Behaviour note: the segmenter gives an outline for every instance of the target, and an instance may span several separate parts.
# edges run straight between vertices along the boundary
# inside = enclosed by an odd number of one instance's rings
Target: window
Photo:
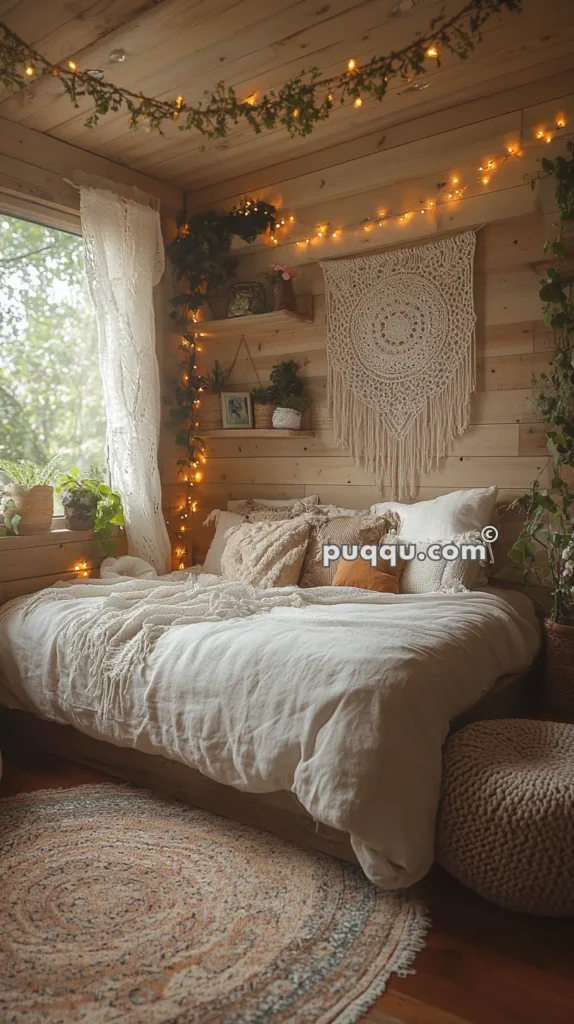
[[[105,467],[105,418],[101,379],[98,362],[96,325],[84,272],[82,239],[71,233],[0,214],[0,457],[15,461],[30,460],[39,465],[46,464],[55,454],[60,454],[62,471],[77,465],[85,474],[93,470],[101,474]]]

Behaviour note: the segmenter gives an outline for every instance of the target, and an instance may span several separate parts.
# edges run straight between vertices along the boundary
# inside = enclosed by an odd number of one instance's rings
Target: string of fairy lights
[[[438,183],[436,198],[421,201],[419,210],[407,209],[399,211],[379,209],[374,217],[365,219],[358,223],[335,227],[328,223],[317,224],[298,239],[284,236],[300,224],[294,214],[286,214],[277,218],[276,228],[264,237],[268,246],[295,247],[305,249],[331,239],[335,242],[351,232],[376,230],[392,222],[407,224],[417,216],[432,214],[438,207],[456,203],[468,198],[471,185],[463,182],[461,174],[451,173],[447,182]],[[504,149],[483,159],[476,169],[475,184],[480,189],[472,195],[483,194],[507,164],[523,157],[526,150],[551,144],[556,138],[566,137],[567,119],[563,113],[558,113],[548,122],[535,127],[529,140],[515,139],[507,143]],[[167,521],[174,538],[173,553],[178,569],[184,569],[188,563],[189,520],[199,507],[193,490],[203,480],[203,467],[207,461],[205,443],[198,446],[198,456],[182,471],[182,482],[187,488],[187,494],[182,497]],[[189,314],[193,325],[192,332],[181,337],[180,346],[189,360],[188,369],[183,371],[181,379],[184,384],[189,383],[192,372],[197,369],[196,356],[203,351],[202,340],[209,336],[209,321],[205,322],[205,330],[201,330],[202,321],[198,321],[195,314]],[[193,404],[197,416],[202,401],[198,396]],[[200,429],[199,417],[190,425],[194,429]],[[246,208],[258,201],[245,199]]]
[[[460,173],[452,173],[446,182],[437,183],[435,198],[420,200],[417,209],[407,208],[398,211],[381,207],[374,216],[365,218],[358,222],[341,227],[328,222],[318,223],[297,239],[291,239],[290,234],[296,221],[295,215],[288,215],[278,218],[276,230],[268,234],[268,243],[272,246],[295,246],[301,250],[328,240],[338,241],[346,234],[361,231],[370,232],[378,228],[383,228],[390,223],[405,224],[422,215],[433,214],[437,208],[450,205],[470,196],[468,192],[471,185],[463,183]],[[533,131],[532,139],[527,141],[521,140],[510,141],[501,151],[486,157],[477,168],[475,184],[479,190],[472,192],[473,196],[483,194],[508,163],[523,157],[527,149],[552,143],[558,136],[566,136],[567,120],[564,114],[560,113],[553,118],[552,123],[537,126]]]

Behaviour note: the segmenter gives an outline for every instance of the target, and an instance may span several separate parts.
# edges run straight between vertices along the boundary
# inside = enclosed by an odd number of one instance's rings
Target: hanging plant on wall
[[[175,308],[171,316],[179,321],[190,312],[194,315],[204,304],[209,302],[211,296],[232,279],[238,262],[230,253],[232,240],[235,235],[248,243],[254,242],[259,236],[276,228],[276,208],[264,201],[245,198],[227,213],[212,211],[199,213],[180,221],[176,238],[168,247],[167,252],[177,279],[186,290],[171,301]]]
[[[199,432],[199,410],[206,381],[197,374],[196,359],[200,334],[197,318],[198,311],[233,277],[238,261],[230,253],[233,236],[249,243],[254,242],[259,236],[275,229],[275,207],[257,199],[245,198],[228,212],[211,211],[180,219],[176,238],[166,250],[182,292],[172,299],[173,310],[170,316],[180,336],[180,347],[183,357],[178,377],[173,381],[171,393],[167,397],[170,425],[175,431],[176,444],[183,449],[181,457],[177,460],[178,472],[190,489],[187,501],[178,513],[183,521],[194,506],[192,489],[201,479],[201,464],[205,462],[205,443]],[[174,532],[180,546],[177,550],[178,557],[184,558],[186,525],[184,521]]]
[[[554,182],[558,218],[556,238],[546,243],[545,250],[554,258],[538,293],[544,304],[544,322],[555,336],[550,370],[533,379],[535,409],[547,428],[546,439],[552,474],[549,489],[541,488],[538,480],[517,503],[524,516],[524,525],[520,536],[509,553],[515,566],[502,570],[501,576],[546,589],[550,606],[545,624],[546,642],[546,684],[550,702],[559,710],[574,712],[574,340],[574,231],[567,232],[567,225],[574,223],[574,141],[569,141],[566,155],[541,161],[542,171],[529,181],[534,189],[537,179],[550,176]]]

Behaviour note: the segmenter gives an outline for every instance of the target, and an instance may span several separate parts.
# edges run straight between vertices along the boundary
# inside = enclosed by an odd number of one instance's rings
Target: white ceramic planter
[[[278,406],[273,413],[273,427],[279,429],[287,429],[298,430],[301,426],[301,413],[296,410]]]

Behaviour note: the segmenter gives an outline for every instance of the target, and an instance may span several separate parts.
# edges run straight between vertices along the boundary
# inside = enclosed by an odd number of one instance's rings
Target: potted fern
[[[533,379],[535,408],[547,426],[546,439],[552,474],[550,487],[544,490],[535,480],[530,492],[516,502],[524,517],[524,524],[519,538],[508,555],[515,565],[501,571],[501,576],[540,588],[533,596],[543,602],[546,614],[544,621],[545,643],[545,686],[547,703],[557,711],[574,713],[574,347],[574,303],[573,299],[574,261],[568,251],[565,225],[574,222],[574,142],[567,144],[567,156],[541,160],[542,171],[530,181],[533,188],[538,178],[550,176],[554,179],[559,220],[556,239],[546,243],[545,249],[553,259],[539,293],[544,305],[544,323],[554,334],[554,347],[550,372]]]
[[[22,535],[30,535],[51,531],[54,509],[54,486],[60,456],[56,456],[42,468],[29,461],[12,462],[8,460],[0,460],[0,473],[8,479],[4,486],[3,509],[5,526]]]
[[[260,387],[252,389],[251,396],[253,405],[254,425],[255,429],[267,429],[272,427],[272,421],[274,409],[274,402],[270,387]]]
[[[303,394],[303,382],[299,376],[300,364],[293,360],[287,360],[275,365],[272,369],[270,376],[269,394],[276,405],[272,421],[273,427],[279,429],[301,429],[301,415],[309,407],[310,402]]]
[[[202,393],[200,410],[201,427],[206,430],[215,430],[223,428],[221,401],[221,395],[228,385],[233,367],[223,368],[216,358],[212,372],[198,378],[199,384],[199,389]]]

